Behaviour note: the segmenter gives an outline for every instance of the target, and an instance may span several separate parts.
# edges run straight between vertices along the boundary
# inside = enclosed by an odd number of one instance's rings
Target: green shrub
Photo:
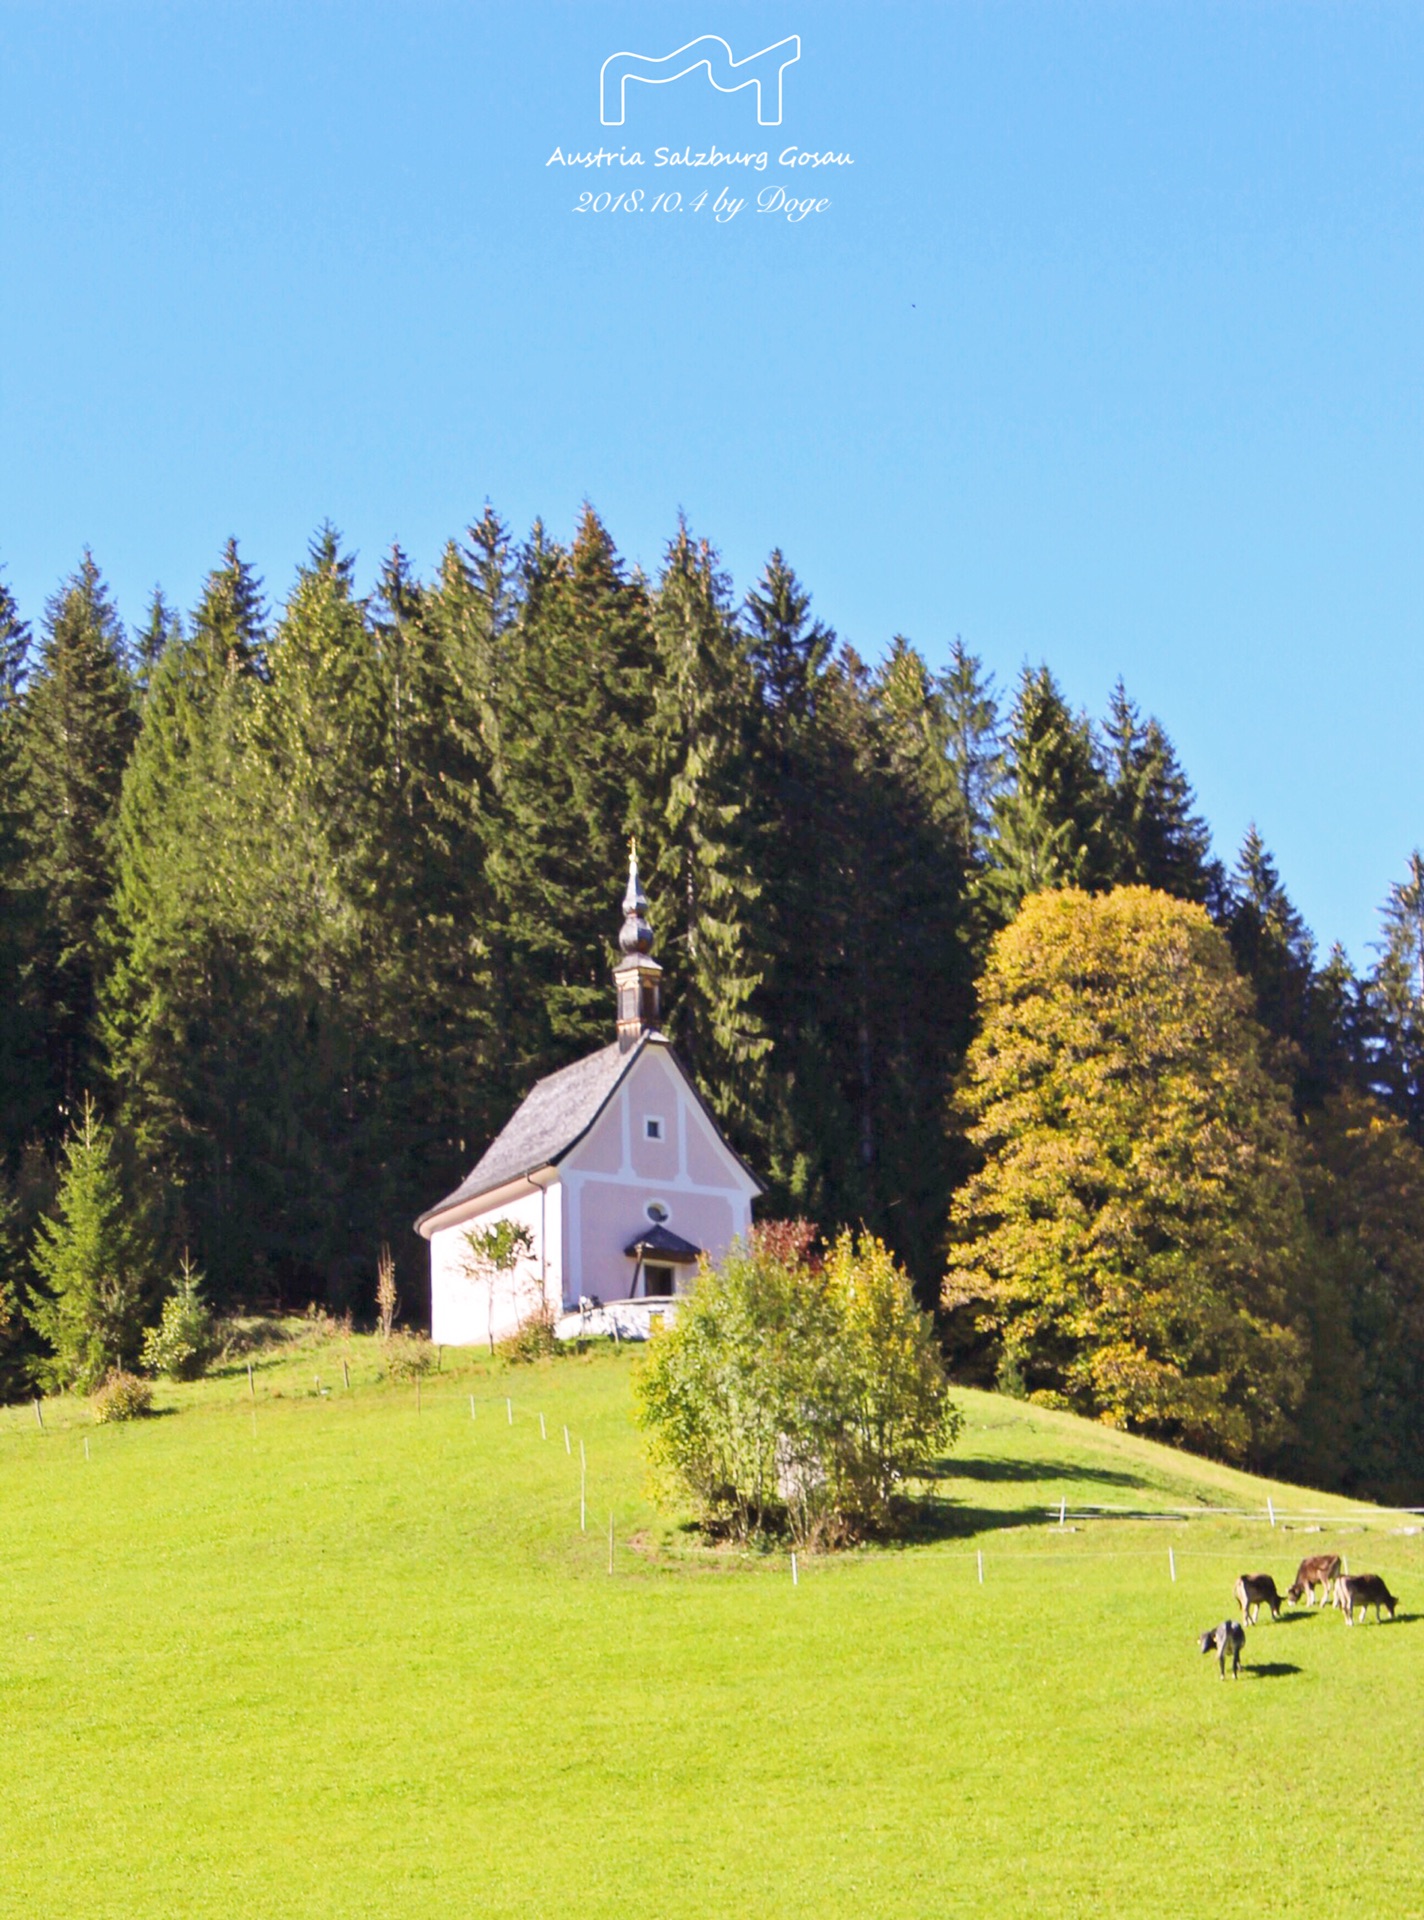
[[[655,1334],[635,1379],[639,1422],[648,1433],[650,1456],[665,1482],[693,1501],[704,1527],[740,1538],[786,1530],[798,1544],[829,1545],[895,1524],[897,1491],[908,1476],[924,1471],[957,1436],[961,1418],[951,1402],[931,1323],[915,1304],[909,1282],[879,1240],[842,1234],[822,1263],[809,1258],[810,1229],[776,1225],[734,1244],[720,1268],[703,1269],[671,1326]]]
[[[437,1360],[436,1350],[430,1341],[422,1336],[408,1333],[397,1333],[383,1343],[383,1361],[387,1377],[394,1380],[410,1380],[427,1373],[435,1368]]]
[[[179,1381],[200,1378],[218,1351],[220,1344],[215,1323],[201,1293],[201,1275],[193,1268],[185,1252],[180,1276],[162,1309],[159,1326],[145,1331],[141,1362],[149,1372],[162,1374]]]
[[[511,1364],[529,1364],[552,1357],[558,1353],[560,1345],[555,1332],[555,1321],[552,1311],[546,1308],[532,1314],[524,1320],[513,1334],[496,1343],[496,1356]]]
[[[91,1404],[95,1423],[103,1424],[132,1420],[146,1416],[152,1411],[153,1388],[150,1382],[138,1376],[121,1371],[113,1371],[92,1396]]]

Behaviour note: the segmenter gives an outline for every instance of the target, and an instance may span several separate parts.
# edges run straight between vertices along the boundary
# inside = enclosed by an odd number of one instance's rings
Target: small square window
[[[645,1138],[649,1140],[661,1141],[664,1137],[663,1130],[663,1120],[659,1117],[647,1116],[644,1121],[645,1133]]]

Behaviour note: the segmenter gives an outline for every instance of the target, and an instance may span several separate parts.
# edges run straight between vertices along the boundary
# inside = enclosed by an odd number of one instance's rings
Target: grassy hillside
[[[1083,1507],[1316,1506],[1351,1510],[1016,1403],[965,1393],[968,1427],[923,1542],[802,1565],[706,1552],[648,1505],[629,1407],[627,1351],[503,1373],[467,1359],[416,1389],[379,1382],[371,1343],[358,1340],[266,1360],[250,1401],[245,1371],[163,1394],[167,1415],[129,1428],[93,1428],[81,1406],[0,1414],[0,1716],[7,1754],[0,1915],[506,1916],[906,1915],[1050,1907],[1057,1914],[1179,1915],[1320,1910],[1357,1896],[1399,1913],[1424,1909],[1419,1702],[1424,1696],[1424,1540],[1355,1518],[1313,1534],[1252,1519],[1077,1520]],[[1222,1686],[1194,1636],[1229,1611],[1235,1574],[1263,1567],[1284,1587],[1300,1555],[1329,1545],[1385,1576],[1403,1601],[1397,1623],[1348,1629],[1340,1614],[1297,1615],[1249,1633],[1243,1681]],[[589,1532],[579,1532],[579,1438],[588,1454]],[[608,1512],[616,1513],[614,1574],[608,1575]],[[1063,1498],[1067,1529],[1044,1517]]]

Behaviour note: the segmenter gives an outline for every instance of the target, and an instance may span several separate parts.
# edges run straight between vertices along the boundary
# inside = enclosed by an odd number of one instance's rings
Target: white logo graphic
[[[625,119],[627,85],[631,82],[647,85],[667,85],[700,68],[705,68],[713,87],[722,92],[734,92],[753,85],[757,91],[758,123],[764,126],[780,126],[782,118],[782,78],[786,68],[800,59],[800,38],[795,34],[739,61],[733,59],[729,43],[717,36],[702,36],[667,56],[651,57],[629,52],[613,53],[602,65],[600,87],[601,121],[606,126],[623,126]]]

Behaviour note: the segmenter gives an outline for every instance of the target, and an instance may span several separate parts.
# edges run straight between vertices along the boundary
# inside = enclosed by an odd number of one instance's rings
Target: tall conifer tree
[[[1113,877],[1118,884],[1143,884],[1182,898],[1205,903],[1220,886],[1220,877],[1211,859],[1209,830],[1195,810],[1195,797],[1170,740],[1156,719],[1143,720],[1120,679],[1114,690],[1105,730],[1109,789],[1109,826]]]
[[[1226,929],[1238,967],[1253,987],[1258,1018],[1280,1047],[1280,1067],[1294,1077],[1298,1106],[1316,1104],[1325,1091],[1311,1041],[1317,1036],[1314,1001],[1314,939],[1286,892],[1274,860],[1253,823],[1248,829],[1230,885]]]
[[[999,734],[999,716],[993,677],[957,635],[951,649],[949,665],[938,678],[937,694],[945,717],[945,742],[957,796],[957,827],[966,862],[983,865],[992,828],[994,805],[1004,778],[1004,759]]]
[[[151,1205],[153,1230],[189,1240],[211,1260],[220,1293],[231,1299],[253,1248],[253,1220],[243,1201],[244,1170],[235,1151],[236,1117],[261,1094],[233,1070],[261,1024],[252,1018],[249,956],[263,934],[250,906],[262,859],[260,782],[249,744],[261,635],[260,588],[229,542],[220,565],[208,576],[188,633],[176,627],[154,661],[144,703],[142,729],[124,781],[118,820],[118,871],[102,1005],[102,1029],[109,1074],[145,1186],[135,1198]]]
[[[848,904],[844,864],[828,854],[841,843],[837,824],[854,803],[850,744],[836,706],[835,634],[811,613],[810,597],[779,549],[772,552],[758,584],[746,595],[743,619],[755,681],[755,744],[751,785],[751,817],[761,895],[757,912],[767,958],[755,1005],[773,1041],[761,1129],[759,1168],[770,1181],[774,1206],[826,1219],[833,1213],[834,1168],[856,1168],[855,1118],[845,1101],[830,1030],[839,1009]]]
[[[669,972],[671,1025],[679,1045],[725,1119],[744,1128],[754,1123],[768,1043],[752,1003],[765,964],[757,923],[760,888],[751,864],[753,822],[746,802],[754,686],[744,645],[728,606],[727,585],[707,544],[694,542],[684,522],[669,547],[653,615],[656,655],[655,691],[649,729],[655,915],[662,935],[661,951]]]
[[[0,1169],[13,1165],[24,1141],[48,1123],[51,1094],[44,1044],[45,1012],[37,976],[43,929],[43,897],[32,883],[28,854],[28,818],[22,766],[23,694],[29,661],[31,632],[5,582],[0,578]]]
[[[1379,957],[1369,982],[1367,998],[1375,1036],[1373,1079],[1393,1110],[1407,1123],[1416,1141],[1424,1143],[1424,855],[1417,849],[1410,855],[1406,879],[1392,885],[1383,913]]]
[[[169,605],[160,587],[154,588],[144,622],[134,635],[133,666],[135,685],[141,696],[146,694],[159,663],[167,649],[182,639],[182,624],[180,616]]]
[[[28,822],[27,882],[44,900],[45,932],[37,966],[45,1007],[52,1080],[55,1095],[71,1111],[92,1064],[96,988],[100,972],[99,933],[117,875],[116,823],[119,792],[138,726],[121,625],[92,555],[86,550],[79,568],[48,604],[39,658],[24,695],[19,756]]]
[[[520,617],[508,635],[497,689],[499,830],[491,845],[491,872],[507,954],[516,1075],[524,1082],[610,1037],[610,970],[620,874],[626,864],[628,839],[651,813],[649,763],[655,649],[650,598],[643,580],[629,576],[596,514],[587,506],[569,552],[547,542],[538,526],[522,557]]]
[[[1002,920],[1010,920],[1026,896],[1040,890],[1071,886],[1094,890],[1112,882],[1108,789],[1087,718],[1073,715],[1047,666],[1023,671],[1010,720],[1006,742],[1007,781],[994,802],[995,834],[989,868],[982,881],[982,892]]]

